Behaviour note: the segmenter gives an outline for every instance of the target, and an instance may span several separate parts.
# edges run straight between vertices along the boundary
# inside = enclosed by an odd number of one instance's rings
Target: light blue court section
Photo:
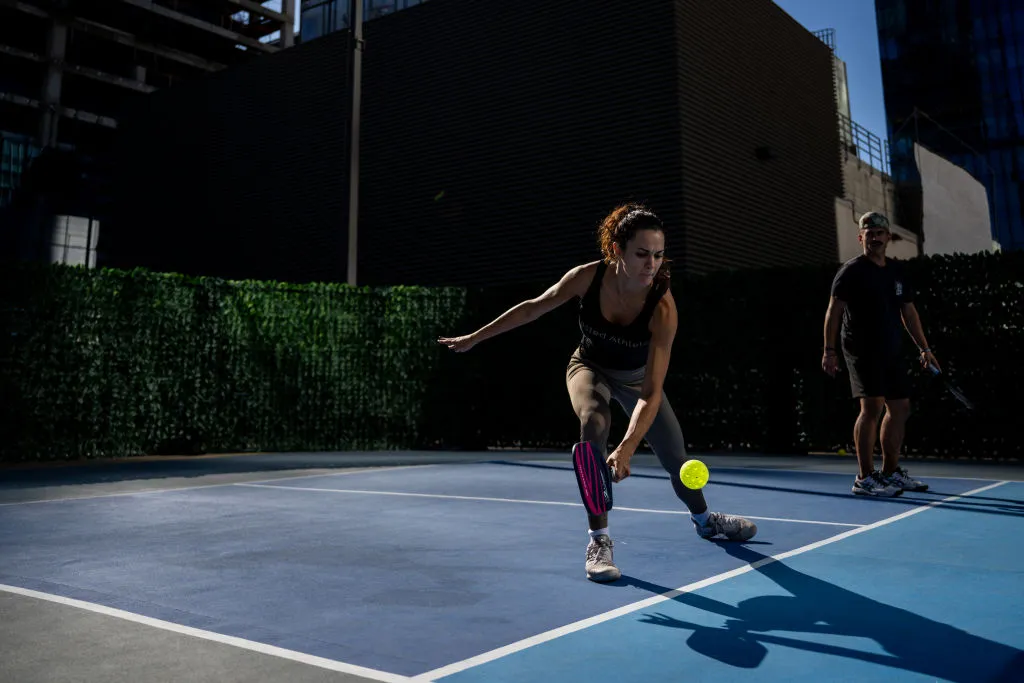
[[[835,681],[1006,683],[1024,681],[1024,545],[1018,542],[1024,523],[1024,483],[1007,483],[980,493],[968,502],[994,506],[988,514],[970,506],[932,508],[781,560],[767,562],[755,570],[438,679],[448,683],[555,680],[566,683],[598,680],[660,682],[695,681],[781,683]],[[722,543],[721,551],[749,563],[765,558],[753,547]]]

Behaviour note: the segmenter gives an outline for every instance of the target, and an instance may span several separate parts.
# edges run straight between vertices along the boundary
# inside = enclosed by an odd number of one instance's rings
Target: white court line
[[[80,496],[8,502],[0,503],[0,507],[69,501],[85,500],[182,491],[191,491],[210,488],[234,486],[240,482],[226,482],[182,487],[172,487]],[[308,478],[341,476],[371,472],[433,467],[438,465],[432,464],[397,466],[370,466],[359,468],[353,468],[338,472],[323,472],[314,474],[280,477],[244,482],[254,484],[269,482],[288,481]],[[63,485],[87,486],[92,484],[65,484]],[[223,475],[240,474],[242,473],[217,473]]]
[[[723,465],[719,466],[720,469],[733,470],[742,470],[748,472],[779,472],[835,475],[853,478],[856,473],[856,464],[848,473],[841,472],[818,470],[792,469],[774,468],[751,466],[737,466]],[[1002,481],[995,477],[984,478],[978,477],[968,477],[944,475],[918,475],[923,479],[958,480],[983,482],[1014,483],[1014,480],[1010,480]],[[712,466],[712,470],[717,469]]]
[[[0,591],[31,597],[81,609],[185,635],[232,646],[337,672],[355,675],[386,683],[396,683],[410,681],[408,677],[328,659],[245,639],[169,622],[98,604],[18,587],[0,584]]]
[[[852,469],[848,472],[787,468],[778,468],[762,466],[744,465],[730,465],[726,464],[714,465],[709,465],[709,469],[713,472],[717,470],[740,470],[746,472],[778,472],[795,473],[816,474],[852,477],[856,474],[856,464],[854,460]],[[960,480],[967,481],[1009,483],[1020,483],[1016,480],[1001,481],[996,477],[983,478],[979,477],[968,477],[945,475],[919,475],[924,479]],[[656,464],[649,465],[645,464],[638,467],[664,472],[662,468]],[[561,468],[571,472],[572,468]],[[710,483],[714,483],[713,479]]]
[[[488,497],[384,491],[301,487],[242,482],[233,485],[241,487],[261,488],[316,492],[394,496],[493,502],[576,507],[583,507],[582,503]],[[747,519],[850,527],[860,527],[864,525],[858,524],[782,518],[745,516]],[[690,516],[688,511],[632,508],[626,507],[615,507],[613,510],[631,512]]]
[[[801,554],[850,537],[906,518],[942,504],[954,501],[960,498],[980,493],[1010,482],[1000,481],[965,493],[935,501],[883,520],[841,533],[835,536],[789,551],[765,558],[724,573],[619,608],[611,611],[569,624],[458,662],[414,676],[412,680],[418,683],[424,683],[448,676],[587,628],[674,598],[681,594],[691,592],[736,577],[770,563]]]
[[[790,468],[780,468],[763,466],[719,464],[709,465],[709,469],[713,472],[717,470],[739,470],[747,472],[779,472],[817,474],[851,477],[856,473],[856,461],[854,460],[852,469],[848,472]],[[920,475],[925,479],[961,480],[966,481],[991,482],[1002,482],[998,477],[971,477],[944,475]],[[550,460],[502,461],[489,460],[472,462],[471,464],[490,464],[503,465],[509,462],[515,464],[520,462],[542,464],[559,464],[558,460]],[[636,464],[634,469],[654,470],[663,473],[664,469],[656,462],[650,464]],[[555,469],[572,472],[572,467],[560,467]],[[1010,483],[1021,483],[1022,480],[1005,480]],[[650,454],[645,453],[640,455],[653,458]],[[693,455],[694,458],[699,459],[700,455]],[[669,475],[661,478],[670,479]]]
[[[80,496],[8,502],[0,503],[0,507],[96,499],[181,491],[190,491],[214,487],[240,485],[240,483],[220,483],[181,487],[172,487]],[[307,478],[349,475],[375,471],[436,467],[442,465],[459,465],[502,464],[489,460],[485,460],[450,463],[431,463],[419,465],[393,466],[375,466],[357,467],[341,472],[327,472],[289,477],[281,477],[245,482],[253,484],[280,481],[288,481]],[[841,472],[723,465],[722,469],[741,470],[752,472],[787,472],[834,475],[839,476],[851,476]],[[943,479],[992,482],[998,480],[993,479],[945,476],[927,476],[926,479]],[[63,484],[60,486],[88,486],[92,484]],[[751,519],[771,520],[773,518],[761,518],[747,517]],[[560,469],[569,472],[573,471],[569,467]],[[658,469],[655,465],[645,467],[649,469]],[[547,463],[551,461],[527,461]],[[801,520],[784,520],[796,522]],[[823,523],[811,521],[806,523]]]

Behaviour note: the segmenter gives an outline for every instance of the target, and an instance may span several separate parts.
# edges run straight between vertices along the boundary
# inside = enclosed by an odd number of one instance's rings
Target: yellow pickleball
[[[707,484],[709,477],[709,471],[705,464],[698,460],[692,459],[687,461],[681,466],[679,475],[682,482],[687,488],[695,490],[703,488]]]

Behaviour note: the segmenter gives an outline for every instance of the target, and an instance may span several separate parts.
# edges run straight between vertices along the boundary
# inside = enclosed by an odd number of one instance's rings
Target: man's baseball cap
[[[889,232],[890,228],[889,221],[883,214],[876,212],[868,212],[863,214],[859,220],[859,229],[882,228]]]

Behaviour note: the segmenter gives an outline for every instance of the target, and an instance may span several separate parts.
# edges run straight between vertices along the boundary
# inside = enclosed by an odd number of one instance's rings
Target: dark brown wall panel
[[[678,216],[679,157],[672,60],[671,1],[647,2],[643,11],[624,11],[621,2],[568,0],[555,3],[434,1],[368,25],[359,280],[375,284],[408,272],[407,279],[426,284],[458,284],[558,279],[571,266],[598,257],[595,225],[618,202],[630,199],[646,200],[668,217]]]
[[[151,95],[124,122],[119,133],[117,216],[112,225],[102,227],[100,249],[105,264],[117,267],[144,266],[162,270],[227,277],[290,280],[343,280],[345,276],[348,190],[345,157],[348,99],[344,36],[336,35]]]
[[[830,52],[825,45],[769,0],[678,0],[675,25],[678,44],[679,107],[681,116],[687,269],[697,272],[726,268],[759,267],[834,261],[837,257],[834,200],[843,194]],[[766,147],[773,157],[762,161],[755,155],[758,147]]]
[[[668,253],[680,265],[694,270],[835,260],[833,200],[841,192],[837,132],[827,48],[767,0],[651,1],[638,8],[602,0],[529,3],[435,0],[365,25],[358,283],[472,284],[552,281],[578,262],[598,257],[594,228],[606,212],[620,201],[644,200],[663,215],[669,228]],[[334,34],[188,85],[156,93],[122,131],[120,219],[101,245],[110,265],[141,265],[185,272],[295,281],[345,280],[348,176],[345,144],[348,122],[346,34]],[[760,162],[753,156],[757,145],[770,145],[779,158]]]

